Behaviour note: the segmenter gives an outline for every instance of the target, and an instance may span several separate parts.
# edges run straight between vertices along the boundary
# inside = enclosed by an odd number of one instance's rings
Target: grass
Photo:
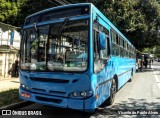
[[[0,107],[14,103],[19,102],[20,101],[18,95],[18,89],[11,89],[7,91],[4,91],[0,92]]]

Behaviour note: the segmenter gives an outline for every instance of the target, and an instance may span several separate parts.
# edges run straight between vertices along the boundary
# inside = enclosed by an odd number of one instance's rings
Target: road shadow
[[[141,71],[142,70],[137,70],[136,73],[140,73],[149,72],[153,72],[153,69],[151,68],[145,68]]]
[[[160,62],[158,65],[158,63],[154,63],[156,64],[153,64],[153,69],[155,69],[160,70]]]
[[[123,116],[124,115],[137,117],[136,118],[147,116],[148,117],[152,117],[154,113],[155,118],[159,115],[155,115],[155,114],[158,113],[160,114],[160,102],[147,102],[147,100],[145,99],[136,99],[128,98],[128,100],[127,101],[123,101],[120,103],[115,103],[115,104],[111,106],[107,106],[101,105],[101,107],[94,113],[87,113],[75,110],[62,108],[58,108],[50,106],[44,105],[40,107],[39,111],[42,111],[43,117],[50,118],[86,118],[102,118],[109,117],[116,118],[121,116],[122,118]],[[38,109],[31,109],[32,111]],[[125,113],[123,115],[121,113]],[[159,99],[160,99],[160,98],[156,98]],[[29,110],[28,108],[27,110]],[[151,112],[152,110],[152,114]],[[151,114],[148,114],[149,113]]]
[[[154,71],[160,71],[160,68],[153,68]]]
[[[89,118],[91,115],[91,113],[87,113],[77,110],[70,109],[66,108],[62,108],[46,105],[44,105],[36,103],[31,105],[30,105],[26,107],[22,107],[22,108],[16,110],[29,111],[41,111],[42,115],[42,118]]]
[[[21,83],[17,81],[12,81],[10,82],[17,83]]]
[[[156,68],[154,64],[154,66],[150,68],[143,68],[143,70],[138,69],[136,72],[137,73],[143,73],[148,72],[159,71],[160,73],[160,68]]]
[[[160,97],[159,97],[155,99],[160,99]]]
[[[155,73],[153,74],[157,75],[160,75],[160,68],[158,68],[154,67],[153,70]]]
[[[154,115],[155,117],[156,118],[158,117],[157,113],[159,113],[160,115],[160,102],[150,102],[150,103],[145,99],[135,99],[129,98],[128,101],[122,101],[121,103],[117,103],[111,106],[105,106],[107,107],[103,108],[102,109],[97,111],[93,116],[96,118],[97,118],[101,115],[106,116],[106,115],[108,116],[112,115],[113,118],[116,118],[122,115],[121,113],[125,113],[125,115],[134,116],[134,114],[138,116],[135,117],[143,117],[145,116],[150,117]],[[159,99],[160,99],[160,98],[156,98]]]

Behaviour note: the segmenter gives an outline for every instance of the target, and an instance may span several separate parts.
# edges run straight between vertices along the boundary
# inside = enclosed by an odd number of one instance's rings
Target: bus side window
[[[101,59],[106,60],[109,58],[109,51],[110,53],[109,44],[109,36],[106,36],[107,44],[106,43],[107,47],[107,48],[103,50],[100,51],[100,55]]]
[[[101,71],[103,69],[107,62],[109,57],[110,51],[109,40],[109,36],[106,35],[105,37],[107,41],[107,48],[103,50],[99,50],[99,36],[98,38],[99,32],[95,30],[94,31],[94,72],[97,73]]]
[[[112,43],[112,54],[115,55],[116,55],[116,37],[115,32],[111,31]]]

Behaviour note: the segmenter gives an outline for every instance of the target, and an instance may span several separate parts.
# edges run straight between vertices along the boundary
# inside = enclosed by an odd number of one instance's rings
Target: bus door
[[[96,103],[96,106],[98,106],[103,102],[110,96],[110,90],[112,75],[112,63],[110,57],[110,34],[109,36],[110,30],[110,26],[101,19],[100,17],[93,15],[94,17],[93,25],[94,43],[94,71],[95,75],[97,78],[97,86],[95,91],[98,96],[98,99]],[[99,45],[104,45],[104,49],[102,46]],[[105,39],[100,39],[103,38]]]

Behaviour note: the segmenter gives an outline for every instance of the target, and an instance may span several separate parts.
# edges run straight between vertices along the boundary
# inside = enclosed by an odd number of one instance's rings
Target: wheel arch
[[[114,80],[115,78],[116,84],[116,93],[118,90],[118,75],[116,73],[113,77]]]

